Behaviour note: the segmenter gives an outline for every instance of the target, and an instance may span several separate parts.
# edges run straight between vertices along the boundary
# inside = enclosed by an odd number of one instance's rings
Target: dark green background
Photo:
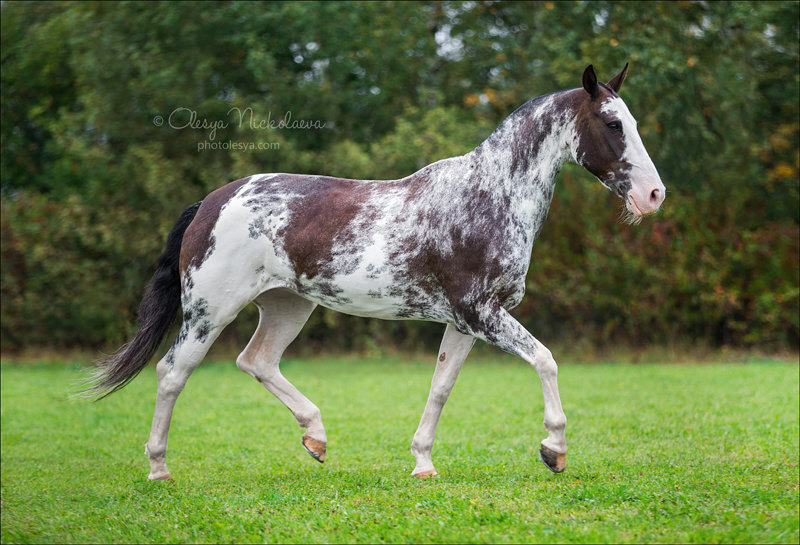
[[[622,94],[639,123],[640,133],[669,191],[663,212],[634,228],[617,222],[622,203],[577,167],[566,167],[559,181],[549,219],[534,251],[526,300],[514,312],[541,340],[586,344],[693,344],[797,350],[798,334],[798,2],[384,3],[4,3],[2,12],[2,349],[7,350],[46,346],[112,349],[134,332],[137,305],[169,229],[185,207],[228,181],[259,172],[305,172],[357,178],[400,178],[433,161],[472,150],[509,113],[530,97],[579,85],[582,71],[590,62],[605,81],[631,62]],[[376,343],[408,348],[437,342],[441,325],[356,319],[318,309],[302,337],[307,345],[351,349]],[[195,111],[199,120],[230,122],[216,133],[214,142],[273,145],[269,150],[197,150],[210,130],[178,129],[156,122],[180,107]],[[251,108],[256,119],[323,121],[326,129],[252,129],[227,115],[231,107]],[[248,308],[226,334],[227,341],[244,342],[254,327],[255,312]]]

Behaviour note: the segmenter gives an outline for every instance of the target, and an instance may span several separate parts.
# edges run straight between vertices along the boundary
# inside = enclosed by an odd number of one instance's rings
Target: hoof
[[[540,457],[543,463],[554,473],[560,473],[564,471],[566,464],[566,453],[558,453],[550,449],[543,445],[540,446]]]
[[[325,462],[326,454],[326,443],[315,439],[306,434],[302,438],[301,444],[310,455],[316,460],[321,463]]]
[[[148,480],[152,481],[157,480],[171,480],[171,476],[168,472],[164,474],[160,474],[154,475],[152,474],[148,475]]]
[[[438,476],[438,472],[434,469],[429,470],[423,471],[419,473],[413,474],[414,477],[421,479],[425,479],[434,477]]]

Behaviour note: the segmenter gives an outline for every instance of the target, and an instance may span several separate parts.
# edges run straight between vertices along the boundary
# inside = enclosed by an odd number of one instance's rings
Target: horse
[[[259,381],[291,411],[304,433],[300,443],[317,462],[325,462],[327,438],[319,409],[282,375],[278,363],[317,305],[352,315],[395,320],[424,320],[445,324],[429,395],[410,448],[416,463],[411,475],[424,478],[437,474],[431,455],[440,414],[476,338],[522,358],[536,370],[543,386],[545,439],[541,441],[539,456],[549,470],[559,474],[566,468],[566,419],[559,396],[556,363],[550,351],[508,312],[522,301],[532,248],[549,211],[557,174],[567,159],[580,164],[623,201],[632,222],[657,211],[665,199],[665,187],[637,132],[637,124],[619,94],[629,64],[606,84],[599,84],[592,64],[583,71],[581,87],[532,98],[509,115],[489,137],[468,154],[437,161],[400,180],[355,180],[325,176],[278,173],[252,175],[226,184],[185,210],[167,237],[166,246],[140,304],[137,331],[132,341],[99,363],[86,392],[101,399],[125,386],[149,363],[181,308],[182,322],[176,338],[156,367],[158,381],[156,407],[145,451],[150,463],[149,480],[171,479],[166,463],[168,433],[174,405],[193,370],[197,368],[221,331],[251,302],[259,308],[258,329],[236,360],[237,367]]]

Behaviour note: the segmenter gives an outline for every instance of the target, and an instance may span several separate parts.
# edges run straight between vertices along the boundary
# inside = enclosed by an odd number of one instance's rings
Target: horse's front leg
[[[416,465],[411,475],[423,478],[437,474],[432,462],[431,455],[437,426],[441,413],[456,380],[463,363],[475,341],[475,338],[458,332],[453,325],[448,324],[441,344],[429,395],[421,420],[412,442],[411,450],[416,460]]]
[[[552,472],[559,473],[565,469],[567,445],[565,436],[566,418],[561,405],[557,382],[557,366],[550,351],[543,345],[503,308],[498,305],[470,314],[481,318],[462,323],[460,329],[467,331],[473,335],[508,352],[518,355],[534,367],[540,378],[542,384],[544,404],[544,426],[549,435],[541,443],[540,458]]]

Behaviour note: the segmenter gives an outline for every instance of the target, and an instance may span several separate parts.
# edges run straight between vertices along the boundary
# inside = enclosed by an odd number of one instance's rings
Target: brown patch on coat
[[[630,188],[630,184],[620,180],[615,180],[615,173],[631,169],[631,164],[621,160],[624,149],[624,138],[622,133],[613,132],[607,127],[607,123],[613,120],[610,115],[600,112],[600,106],[606,99],[619,96],[605,85],[598,84],[599,95],[593,99],[581,88],[572,92],[575,101],[581,101],[575,105],[576,113],[576,128],[578,143],[576,156],[581,165],[607,185],[613,188],[615,193],[624,199],[627,192]]]
[[[517,289],[501,287],[513,275],[524,278],[524,270],[508,270],[508,264],[501,263],[501,256],[510,254],[506,240],[498,240],[497,233],[508,230],[507,201],[498,203],[493,200],[493,195],[474,184],[469,184],[470,195],[465,208],[458,212],[470,220],[465,224],[463,219],[445,217],[436,222],[448,227],[436,236],[446,237],[449,247],[445,255],[428,233],[416,233],[401,240],[390,256],[390,262],[396,271],[395,278],[397,288],[390,295],[403,297],[404,303],[396,315],[401,318],[417,317],[441,319],[434,311],[446,301],[458,325],[466,322],[476,327],[479,314],[475,309],[482,308],[487,300],[475,300],[475,293],[487,299],[499,298],[501,304],[505,304],[511,293],[516,293]],[[459,331],[464,332],[465,328],[460,326]]]
[[[441,362],[445,361],[446,357],[446,353],[444,352],[442,352],[439,357],[439,362]]]
[[[536,154],[536,150],[547,135],[541,129],[537,130],[541,125],[539,120],[530,115],[526,115],[520,122],[521,126],[514,134],[511,144],[512,158],[510,168],[511,174],[514,175],[519,171],[526,172],[530,169],[530,160]]]
[[[559,95],[564,92],[557,92],[531,99],[516,110],[509,118],[519,118],[519,125],[513,133],[511,138],[510,147],[512,157],[510,167],[511,174],[514,175],[518,172],[528,172],[531,168],[531,161],[537,154],[542,143],[550,134],[549,130],[553,125],[553,115],[560,112],[561,108],[556,111],[544,111],[535,116],[535,111],[541,103],[555,95]]]
[[[292,191],[301,194],[291,200],[288,206],[290,214],[287,224],[278,231],[277,236],[283,239],[283,246],[297,276],[304,274],[310,279],[319,276],[330,279],[338,272],[334,267],[327,267],[334,259],[334,249],[345,250],[356,241],[361,225],[353,220],[362,211],[371,187],[363,181],[319,176],[298,178],[292,186]],[[365,221],[375,218],[363,217]]]
[[[181,246],[180,263],[180,270],[183,275],[190,266],[197,268],[204,262],[213,251],[215,243],[212,233],[218,219],[221,210],[229,201],[239,188],[249,181],[251,177],[247,177],[229,183],[209,194],[203,201],[194,219],[185,232]]]

